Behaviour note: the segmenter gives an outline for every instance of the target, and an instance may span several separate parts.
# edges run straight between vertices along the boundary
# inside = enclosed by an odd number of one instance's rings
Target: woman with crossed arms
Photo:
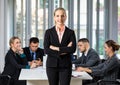
[[[65,9],[63,8],[56,8],[54,12],[54,16],[55,26],[54,26],[51,28],[45,31],[47,32],[45,32],[44,45],[45,53],[48,55],[46,68],[47,72],[48,79],[49,83],[49,85],[70,85],[70,84],[72,69],[71,54],[75,52],[76,48],[76,40],[74,31],[65,26],[65,23],[64,25],[66,18],[67,18]]]

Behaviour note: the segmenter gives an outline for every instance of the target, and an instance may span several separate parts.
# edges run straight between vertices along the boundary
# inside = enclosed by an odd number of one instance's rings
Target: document
[[[73,71],[72,72],[72,77],[77,77],[75,78],[82,77],[81,72]]]

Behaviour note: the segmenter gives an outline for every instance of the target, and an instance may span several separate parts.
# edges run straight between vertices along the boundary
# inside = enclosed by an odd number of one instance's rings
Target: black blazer
[[[65,31],[63,35],[63,37],[61,43],[59,43],[59,41],[55,26],[50,29],[46,30],[44,38],[44,46],[45,52],[48,56],[47,61],[47,67],[71,67],[71,54],[73,54],[75,52],[76,48],[76,40],[74,31],[66,27],[65,26]],[[59,51],[55,51],[49,48],[50,45],[53,45],[59,47],[60,51],[58,52]],[[72,46],[71,47],[67,47],[67,45],[71,42],[72,42]],[[68,53],[64,55],[62,55],[60,54],[63,53]]]
[[[103,79],[108,80],[113,80],[117,79],[118,75],[119,68],[120,66],[119,61],[116,55],[115,54],[110,58],[109,58],[105,61],[97,66],[95,66],[90,68],[92,71],[92,75],[97,76],[103,76]]]
[[[86,63],[83,63],[84,57],[84,56],[79,57],[79,58],[71,63],[75,64],[76,67],[82,66],[83,67],[89,67],[93,66],[98,65],[98,64],[100,60],[98,53],[94,50],[95,49],[90,48],[87,54],[86,59]]]
[[[5,64],[4,69],[2,73],[2,74],[11,76],[13,79],[18,79],[20,72],[22,68],[26,68],[27,64],[27,62],[26,64],[27,60],[26,57],[22,58],[17,54],[12,51],[12,49],[10,49],[7,53],[5,57]]]
[[[28,61],[32,61],[33,59],[31,55],[29,47],[25,47],[24,49],[23,47],[24,53],[26,56]],[[36,59],[40,58],[41,60],[42,61],[43,61],[44,51],[43,49],[39,48],[36,50]]]

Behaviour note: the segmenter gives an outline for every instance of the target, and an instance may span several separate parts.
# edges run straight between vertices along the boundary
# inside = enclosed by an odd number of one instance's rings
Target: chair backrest
[[[71,54],[71,60],[73,61],[77,59],[77,55],[75,55]]]
[[[118,75],[118,79],[120,79],[120,59],[119,61],[119,70]]]
[[[0,85],[9,85],[10,84],[10,80],[12,78],[8,75],[0,75]]]

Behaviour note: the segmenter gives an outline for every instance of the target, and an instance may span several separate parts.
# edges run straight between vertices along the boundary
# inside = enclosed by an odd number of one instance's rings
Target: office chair
[[[71,61],[73,61],[77,59],[77,55],[75,55],[71,54]]]
[[[118,80],[109,80],[111,81],[105,80],[99,80],[97,84],[98,85],[120,85],[120,80],[116,79]]]
[[[0,75],[0,85],[9,85],[10,84],[10,80],[12,78],[8,75]]]

